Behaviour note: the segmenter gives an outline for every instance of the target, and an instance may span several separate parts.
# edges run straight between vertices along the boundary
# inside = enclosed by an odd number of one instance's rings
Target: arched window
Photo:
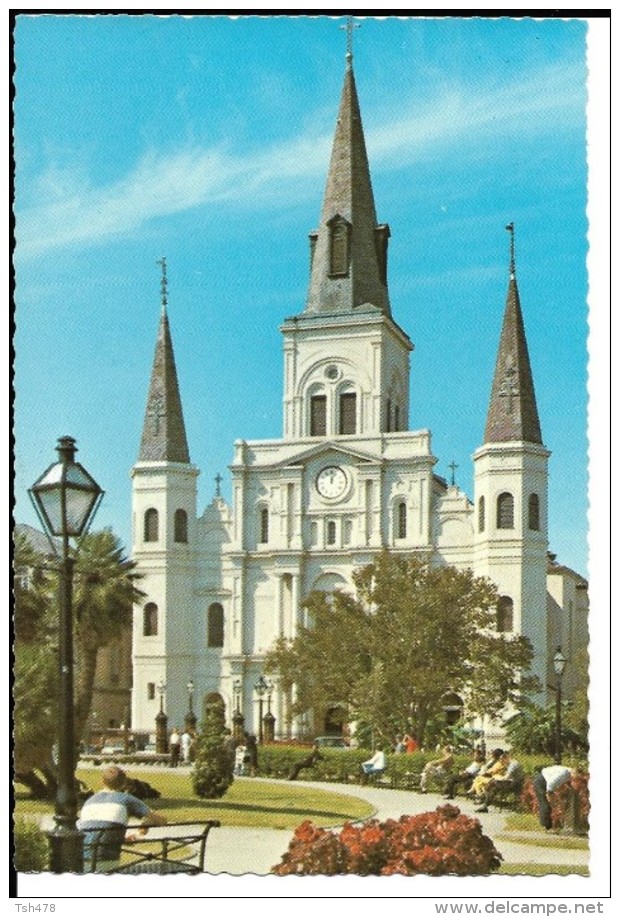
[[[158,533],[159,521],[159,515],[157,510],[153,508],[149,508],[146,512],[144,518],[144,542],[157,542],[159,537]]]
[[[395,405],[394,407],[393,424],[393,428],[396,433],[400,430],[400,410],[399,405]]]
[[[396,523],[396,528],[397,538],[402,539],[407,537],[407,509],[405,501],[400,501],[397,506]]]
[[[143,635],[146,637],[158,635],[158,608],[156,604],[151,602],[145,605],[143,611]]]
[[[505,492],[500,494],[497,500],[497,529],[510,529],[514,528],[514,499],[512,494]]]
[[[391,432],[392,428],[392,410],[391,399],[388,397],[386,405],[386,432]]]
[[[537,494],[534,493],[529,496],[528,505],[528,522],[530,530],[537,531],[540,529],[540,517],[539,498]]]
[[[485,497],[481,496],[478,501],[478,532],[485,532]]]
[[[509,596],[501,596],[498,603],[496,620],[498,632],[505,633],[512,632],[514,624],[513,601]]]
[[[322,436],[326,435],[326,414],[327,400],[325,395],[316,395],[311,397],[310,404],[310,436]]]
[[[174,517],[174,541],[178,543],[187,543],[188,539],[188,523],[187,514],[184,509],[176,509]]]
[[[330,276],[347,276],[349,271],[349,254],[350,226],[348,222],[341,217],[337,216],[330,222]]]
[[[326,541],[328,545],[336,545],[336,522],[332,520],[327,521]]]
[[[260,508],[260,515],[259,519],[260,523],[259,542],[262,544],[267,544],[269,540],[269,511],[266,507]]]
[[[339,432],[341,435],[356,434],[356,394],[348,392],[340,395],[339,403],[340,407],[339,424]]]
[[[214,603],[209,607],[208,612],[207,645],[212,648],[219,648],[223,647],[224,639],[224,611],[222,605],[218,603]]]

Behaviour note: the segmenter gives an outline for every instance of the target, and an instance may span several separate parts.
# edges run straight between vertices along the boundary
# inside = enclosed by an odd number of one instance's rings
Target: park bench
[[[120,864],[104,874],[124,874],[128,875],[147,874],[199,874],[204,872],[204,866],[207,840],[211,829],[220,826],[220,822],[215,819],[204,822],[175,823],[157,828],[151,828],[148,835],[131,843],[123,843]],[[88,870],[92,872],[97,872],[98,851],[109,828],[98,829]],[[153,831],[166,833],[152,835]]]

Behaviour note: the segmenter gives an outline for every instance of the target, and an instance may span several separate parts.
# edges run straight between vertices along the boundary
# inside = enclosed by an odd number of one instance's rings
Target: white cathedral
[[[310,234],[311,274],[305,307],[282,323],[284,359],[283,436],[278,440],[235,441],[232,465],[232,507],[218,494],[202,513],[197,512],[197,469],[190,461],[166,305],[165,271],[162,310],[138,460],[133,469],[133,556],[143,577],[144,603],[134,609],[132,652],[132,730],[151,731],[162,700],[157,686],[165,685],[165,707],[170,725],[182,725],[188,706],[187,683],[194,685],[198,715],[204,695],[217,691],[225,702],[229,724],[236,709],[244,715],[246,729],[259,733],[255,685],[262,673],[264,657],[278,636],[293,638],[304,619],[303,599],[313,590],[351,589],[353,571],[371,561],[381,548],[475,571],[496,582],[501,598],[497,614],[497,628],[527,635],[535,650],[532,670],[547,686],[556,645],[573,658],[587,640],[587,582],[548,554],[547,467],[550,454],[543,442],[511,248],[507,297],[483,440],[474,454],[474,500],[435,474],[430,431],[409,429],[409,364],[413,343],[392,316],[387,277],[389,227],[377,220],[354,75],[349,52],[319,227]],[[276,684],[269,706],[276,719],[276,736],[284,736],[290,718]],[[330,724],[292,721],[291,733],[324,733]]]

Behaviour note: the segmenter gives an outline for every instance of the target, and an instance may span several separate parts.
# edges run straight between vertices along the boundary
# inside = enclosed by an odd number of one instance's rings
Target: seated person
[[[296,780],[301,770],[314,767],[317,762],[323,759],[323,757],[320,753],[318,744],[314,744],[312,752],[310,754],[293,766],[289,776],[289,780]]]
[[[474,779],[468,795],[472,795],[476,797],[481,798],[486,788],[493,776],[502,774],[505,770],[507,766],[502,759],[504,754],[504,750],[498,748],[493,751],[489,759]]]
[[[445,778],[450,771],[454,763],[454,750],[452,746],[448,745],[444,747],[442,757],[426,764],[421,775],[420,790],[423,794],[427,792],[428,781],[432,779],[440,779]]]
[[[368,777],[382,773],[386,767],[386,756],[384,750],[378,750],[373,756],[372,758],[362,763],[361,766],[363,777],[363,782],[367,782]]]
[[[166,824],[166,817],[153,811],[141,800],[125,791],[127,777],[124,771],[116,766],[108,766],[102,773],[103,789],[87,799],[83,806],[77,826],[80,831],[84,833],[84,850],[85,872],[94,871],[107,872],[119,866],[122,843],[135,841],[146,834],[149,826],[158,826]],[[126,833],[130,815],[141,820],[137,832]]]
[[[499,793],[508,791],[517,790],[523,785],[523,770],[521,764],[517,761],[512,759],[510,753],[506,751],[499,760],[504,766],[503,772],[494,773],[479,796],[480,806],[475,809],[476,812],[488,812],[488,806]]]
[[[455,775],[449,776],[446,785],[446,799],[454,799],[456,788],[460,785],[465,785],[468,790],[471,786],[474,779],[479,773],[485,762],[484,755],[480,749],[474,750],[472,761],[467,768]]]

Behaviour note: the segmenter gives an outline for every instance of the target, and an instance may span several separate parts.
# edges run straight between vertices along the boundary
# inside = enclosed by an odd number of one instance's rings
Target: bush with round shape
[[[463,876],[488,875],[500,868],[502,857],[489,837],[484,835],[479,821],[463,814],[454,805],[444,805],[431,812],[383,822],[371,820],[360,826],[347,823],[339,833],[320,828],[307,821],[299,826],[281,862],[270,870],[277,875],[412,875],[421,874],[438,876],[453,875]]]

